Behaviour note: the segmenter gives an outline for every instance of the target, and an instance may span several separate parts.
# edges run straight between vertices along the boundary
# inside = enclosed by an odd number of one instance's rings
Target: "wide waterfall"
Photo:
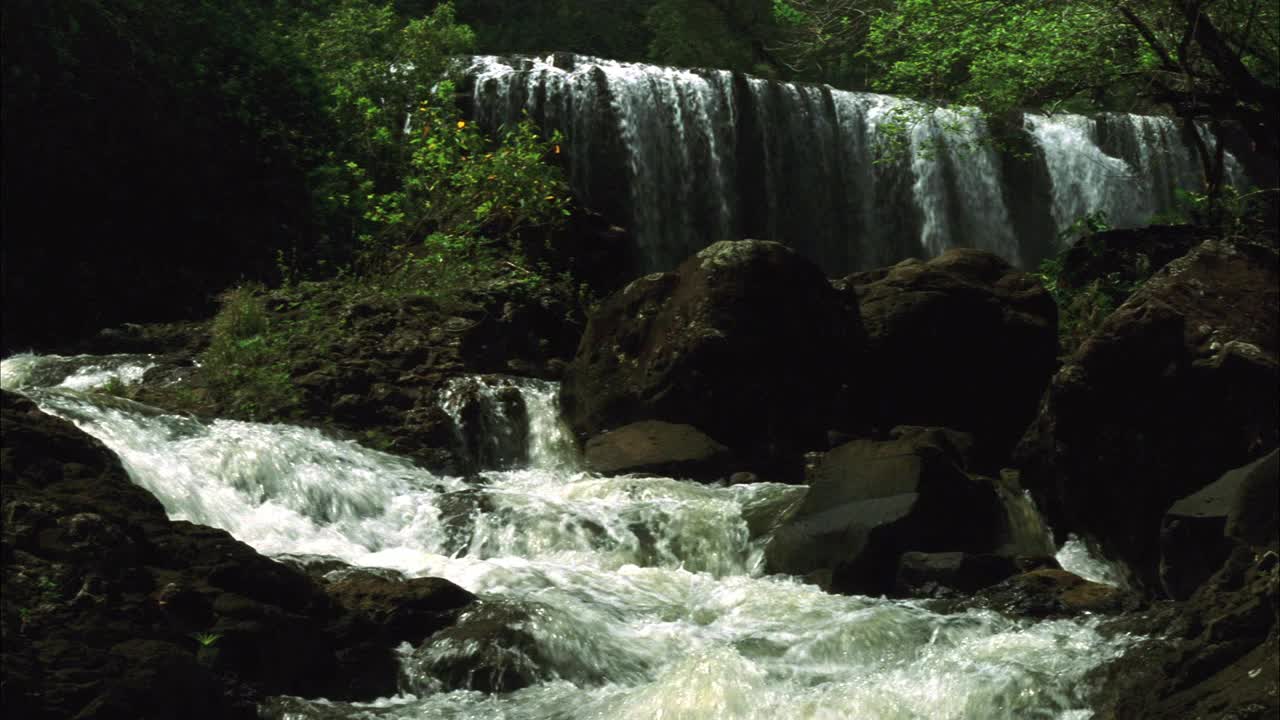
[[[990,250],[1025,268],[1056,252],[1058,234],[1085,215],[1102,211],[1113,226],[1137,226],[1176,208],[1175,189],[1200,189],[1200,161],[1173,119],[1129,114],[1028,116],[996,133],[972,108],[931,108],[889,96],[836,90],[828,86],[777,82],[718,70],[687,70],[560,54],[545,58],[473,57],[465,73],[475,116],[490,129],[528,117],[565,135],[570,183],[583,202],[628,225],[637,241],[643,270],[667,269],[712,241],[750,237],[789,243],[832,273],[883,266],[908,257],[930,257],[960,245]],[[1227,159],[1230,182],[1245,181],[1233,158]]]
[[[126,356],[61,358],[24,355],[0,363],[0,384],[29,395],[45,410],[72,421],[117,452],[134,481],[155,493],[172,517],[220,527],[266,554],[281,557],[324,555],[353,565],[391,568],[412,576],[443,576],[479,595],[483,602],[515,604],[532,612],[523,629],[537,646],[538,683],[499,695],[441,688],[430,672],[441,648],[402,648],[401,694],[363,705],[278,697],[263,708],[264,716],[294,720],[347,718],[564,720],[622,718],[684,720],[866,718],[1083,720],[1091,716],[1088,672],[1122,653],[1132,639],[1100,635],[1093,620],[1016,621],[986,610],[942,615],[917,602],[832,595],[790,577],[765,576],[760,551],[772,519],[796,501],[803,488],[766,483],[721,487],[654,477],[599,477],[579,470],[555,413],[554,384],[512,378],[497,381],[522,393],[529,448],[525,465],[466,480],[435,476],[401,459],[299,427],[181,418],[99,391],[103,385],[136,382],[150,359]],[[460,505],[470,508],[462,518],[450,517]]]

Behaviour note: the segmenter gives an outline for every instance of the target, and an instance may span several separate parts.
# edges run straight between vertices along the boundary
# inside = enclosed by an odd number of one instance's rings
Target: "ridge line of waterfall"
[[[1021,267],[1034,267],[1058,250],[1057,235],[1087,214],[1103,212],[1114,227],[1138,226],[1177,209],[1176,190],[1199,188],[1200,166],[1180,124],[1169,118],[1112,113],[1095,116],[1030,114],[997,138],[974,108],[930,108],[914,101],[811,84],[778,82],[720,70],[695,70],[621,62],[561,53],[545,58],[476,56],[465,70],[476,120],[492,129],[525,116],[564,134],[570,182],[581,202],[627,225],[637,241],[642,271],[666,270],[713,241],[751,237],[786,242],[833,274],[884,266],[908,257],[933,257],[952,247],[975,247],[995,252]],[[917,121],[907,128],[902,153],[893,152],[893,130],[905,111],[918,113]],[[1246,182],[1238,163],[1228,154],[1228,182]]]

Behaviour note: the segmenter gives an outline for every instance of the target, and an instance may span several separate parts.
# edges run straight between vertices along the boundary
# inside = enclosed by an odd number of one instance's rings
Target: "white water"
[[[1123,567],[1098,556],[1090,550],[1085,541],[1074,535],[1069,535],[1067,540],[1056,554],[1056,558],[1063,569],[1090,581],[1127,589],[1131,587],[1127,574]]]
[[[63,383],[98,360],[23,356],[0,363],[3,386],[25,392],[48,411],[69,419],[119,453],[134,480],[157,494],[171,516],[222,527],[266,554],[325,554],[355,564],[447,578],[493,602],[517,603],[530,612],[523,628],[537,644],[542,682],[502,695],[440,690],[428,673],[432,653],[405,648],[406,693],[372,703],[352,705],[294,700],[276,718],[602,719],[909,719],[1089,718],[1085,672],[1124,651],[1126,639],[1103,640],[1089,621],[1015,622],[988,611],[939,616],[917,603],[830,595],[786,577],[761,576],[761,529],[798,498],[799,488],[770,484],[715,487],[649,477],[600,478],[575,470],[552,411],[554,386],[537,383],[522,386],[536,448],[528,468],[486,474],[482,486],[434,476],[399,459],[299,428],[224,421],[202,424]],[[484,494],[470,515],[465,543],[451,537],[441,516],[451,494]],[[113,359],[115,377],[135,377],[146,358],[130,362]]]
[[[1201,190],[1199,163],[1173,119],[1118,113],[1095,118],[1073,115],[1025,116],[1025,133],[1039,154],[1032,162],[1039,170],[1016,179],[1005,179],[1005,159],[993,146],[987,125],[974,108],[928,108],[908,100],[817,85],[778,82],[715,70],[690,70],[560,54],[545,58],[474,57],[464,72],[474,81],[472,98],[479,121],[492,128],[528,116],[565,134],[572,186],[585,204],[611,213],[635,235],[644,270],[666,270],[713,241],[750,237],[779,240],[794,246],[832,274],[887,265],[907,257],[931,257],[953,247],[976,247],[994,252],[1017,264],[1034,264],[1077,219],[1102,211],[1114,227],[1135,227],[1176,209],[1175,189]],[[899,153],[885,147],[905,120],[906,143]],[[1247,182],[1234,159],[1228,155],[1228,180],[1237,185]],[[1016,230],[1009,203],[1026,219],[1044,218]],[[1010,187],[1019,183],[1048,184],[1038,188]],[[1019,232],[1050,237],[1018,237]]]

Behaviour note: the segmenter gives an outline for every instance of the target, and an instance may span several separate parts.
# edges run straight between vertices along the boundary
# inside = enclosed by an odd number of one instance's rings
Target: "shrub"
[[[250,419],[259,419],[294,404],[298,398],[291,382],[281,334],[274,332],[260,286],[241,286],[225,293],[220,297],[221,309],[212,322],[210,346],[200,357],[210,391],[216,401],[225,406],[230,413]]]

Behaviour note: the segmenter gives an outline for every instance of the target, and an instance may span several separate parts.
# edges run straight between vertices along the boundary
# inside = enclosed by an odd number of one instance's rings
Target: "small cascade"
[[[1034,557],[1050,557],[1055,555],[1056,549],[1051,532],[1029,492],[1017,485],[1002,478],[995,485],[1005,511],[1009,539],[1007,545],[1001,549],[1001,553],[1013,556]]]
[[[779,82],[716,70],[687,70],[556,53],[546,58],[475,56],[463,72],[476,120],[492,129],[527,117],[565,134],[570,182],[581,201],[628,226],[638,243],[643,271],[666,270],[713,241],[749,237],[778,240],[794,246],[832,274],[883,266],[908,257],[931,257],[955,246],[987,249],[1028,268],[1056,249],[1056,235],[1087,214],[1102,211],[1113,226],[1135,226],[1176,208],[1174,189],[1201,187],[1197,156],[1173,119],[1122,114],[1029,116],[996,136],[973,108],[931,108],[890,96],[837,90],[825,85]],[[1231,182],[1245,182],[1233,158],[1228,161]],[[1030,231],[1050,237],[1018,237]],[[1028,202],[1042,195],[1053,202]],[[1012,145],[1024,151],[997,151]]]
[[[497,470],[528,466],[544,469],[561,468],[576,468],[577,456],[575,445],[560,420],[556,400],[557,386],[553,383],[529,378],[467,375],[448,380],[441,392],[440,406],[453,420],[458,442],[474,466],[483,470]]]
[[[118,453],[133,480],[155,493],[172,517],[220,527],[267,555],[393,569],[412,577],[444,577],[479,595],[483,602],[461,624],[495,622],[513,632],[488,637],[502,656],[527,665],[530,687],[502,694],[447,689],[434,673],[486,647],[468,641],[401,649],[405,694],[361,705],[281,697],[262,707],[263,717],[296,720],[470,718],[569,720],[609,717],[757,720],[844,717],[851,707],[868,720],[929,717],[973,720],[1087,717],[1092,689],[1085,680],[1093,669],[1124,652],[1132,640],[1100,634],[1095,620],[1024,621],[981,610],[943,616],[916,602],[828,594],[795,578],[763,575],[762,548],[771,526],[801,498],[804,488],[766,483],[720,487],[652,477],[602,478],[575,469],[569,440],[555,415],[555,384],[514,378],[459,379],[458,394],[474,379],[489,389],[468,391],[475,397],[498,398],[514,387],[524,413],[496,413],[492,430],[523,417],[524,461],[465,480],[435,476],[402,459],[294,426],[185,419],[63,381],[88,374],[100,359],[25,356],[0,363],[4,387],[25,393],[47,411],[70,420]],[[112,361],[117,376],[132,376],[150,360],[136,357],[132,363]]]
[[[1055,556],[1062,568],[1090,581],[1127,589],[1132,587],[1128,573],[1125,568],[1100,556],[1082,539],[1072,533]]]

